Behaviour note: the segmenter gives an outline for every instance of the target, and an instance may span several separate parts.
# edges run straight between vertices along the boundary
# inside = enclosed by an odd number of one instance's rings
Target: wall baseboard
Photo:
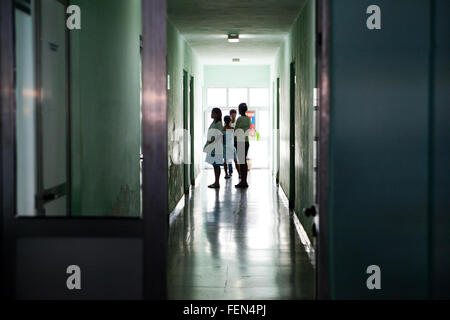
[[[192,188],[198,187],[200,184],[201,180],[202,172],[200,172],[195,179],[195,184],[194,186],[190,185],[189,193],[183,194],[173,211],[169,214],[169,227],[178,216],[183,209],[186,204],[186,200],[189,200],[192,190]]]
[[[294,210],[289,210],[289,211],[292,216],[293,221],[298,235],[303,246],[308,255],[309,258],[312,265],[315,266],[315,249],[310,240],[303,226],[299,220],[297,215]],[[288,208],[289,208],[289,201],[281,186],[277,186],[278,188],[278,192],[282,201],[283,204]]]
[[[185,205],[186,195],[183,195],[177,204],[175,208],[169,215],[169,226],[170,226],[184,208]]]

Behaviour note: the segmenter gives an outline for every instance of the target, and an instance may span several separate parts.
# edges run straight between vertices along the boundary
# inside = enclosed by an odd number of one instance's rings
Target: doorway
[[[276,136],[275,138],[277,142],[276,143],[277,147],[276,154],[276,183],[279,184],[280,163],[280,78],[277,78],[276,83]]]
[[[183,70],[183,129],[184,129],[183,133],[184,137],[183,142],[184,150],[184,193],[189,193],[190,185],[191,184],[190,179],[190,164],[189,166],[190,158],[189,154],[190,148],[189,149],[190,142],[189,135],[190,119],[189,104],[190,96],[189,92],[190,90],[188,72],[185,70]]]
[[[194,76],[190,76],[189,93],[189,101],[190,111],[189,109],[190,121],[189,129],[190,137],[190,175],[191,185],[195,185],[195,151],[194,153],[195,147],[195,138],[194,121],[195,117],[194,110],[195,106],[194,101],[194,90],[195,86],[194,81]]]
[[[13,0],[3,0],[0,5],[0,21],[2,21],[2,50],[0,54],[0,86],[5,89],[0,94],[0,107],[2,116],[0,120],[0,138],[2,143],[0,170],[2,182],[1,186],[1,215],[4,230],[5,250],[4,260],[9,264],[5,266],[4,278],[8,285],[7,294],[14,297],[16,261],[16,241],[18,237],[27,238],[28,243],[20,242],[21,248],[34,249],[37,245],[32,242],[35,237],[46,238],[65,246],[67,238],[108,238],[103,244],[104,253],[118,245],[109,240],[128,242],[134,254],[127,261],[135,261],[137,265],[143,265],[142,283],[145,298],[164,298],[166,281],[165,276],[166,269],[167,223],[167,107],[166,36],[166,0],[142,1],[143,17],[152,17],[152,19],[143,19],[142,102],[143,114],[142,118],[143,188],[143,209],[141,218],[129,219],[114,219],[110,217],[83,219],[72,218],[68,219],[18,219],[14,216],[16,209],[14,188],[8,188],[2,186],[14,186],[16,181],[15,160],[15,140],[14,125],[8,120],[14,118],[15,106],[14,98],[11,94],[14,90],[14,44],[13,40],[14,24],[12,14]],[[290,186],[295,187],[295,139],[291,134]],[[189,118],[188,94],[184,93],[184,127],[189,127],[193,135],[192,117],[192,110]],[[277,82],[277,128],[280,129],[280,82],[278,77]],[[291,111],[290,132],[295,132],[294,116],[295,111],[294,99],[291,98]],[[291,93],[291,97],[295,97],[295,69],[291,64]],[[188,185],[192,181],[193,164],[185,169],[185,179]],[[186,71],[183,81],[183,87],[188,88],[188,75]],[[295,192],[290,191],[290,198],[294,199]],[[194,159],[192,150],[189,158]],[[84,243],[85,247],[90,247],[89,243]],[[75,248],[79,243],[73,242]],[[150,30],[158,30],[157,34]],[[324,152],[320,158],[324,160]]]

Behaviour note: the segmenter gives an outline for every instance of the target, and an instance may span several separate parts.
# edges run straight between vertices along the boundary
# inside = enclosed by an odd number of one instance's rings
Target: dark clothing
[[[249,146],[249,142],[246,141],[245,144],[245,153],[243,159],[240,158],[240,149],[238,148],[238,144],[244,143],[242,142],[236,142],[235,140],[235,146],[237,153],[237,155],[238,163],[242,165],[242,164],[246,164],[246,160],[248,155]]]
[[[245,141],[245,152],[244,159],[240,159],[239,156],[239,150],[237,146],[238,144],[239,143],[235,141],[235,145],[237,152],[238,160],[239,168],[240,166],[241,183],[247,184],[247,181],[248,167],[246,159],[247,159],[249,147],[249,142],[247,141]],[[243,142],[238,142],[241,143]]]

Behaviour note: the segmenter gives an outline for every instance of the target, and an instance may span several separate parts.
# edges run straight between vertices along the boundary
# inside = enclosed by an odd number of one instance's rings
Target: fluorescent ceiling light
[[[232,43],[236,43],[239,42],[239,34],[235,34],[231,33],[228,36],[228,42]]]

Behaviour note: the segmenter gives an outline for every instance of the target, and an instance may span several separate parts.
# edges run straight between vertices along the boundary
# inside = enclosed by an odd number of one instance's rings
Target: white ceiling
[[[168,17],[199,57],[204,64],[232,64],[232,58],[241,58],[241,64],[270,64],[283,41],[289,32],[291,27],[304,4],[306,0],[168,0]],[[227,38],[228,33],[240,33],[240,43],[228,43]]]

